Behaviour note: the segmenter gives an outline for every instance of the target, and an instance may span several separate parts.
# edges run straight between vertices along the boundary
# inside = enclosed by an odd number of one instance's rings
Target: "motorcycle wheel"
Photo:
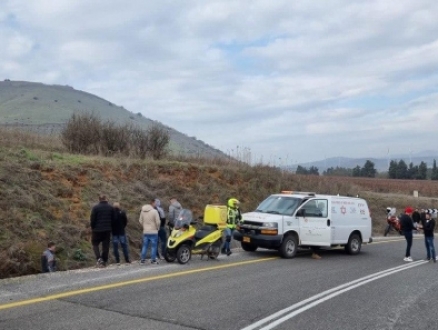
[[[176,260],[176,256],[175,253],[171,253],[168,251],[167,250],[164,257],[167,262],[174,262]]]
[[[384,236],[386,237],[391,229],[391,226],[389,225],[387,225],[386,229],[385,227]]]
[[[178,248],[177,252],[176,257],[179,263],[181,264],[185,264],[189,262],[191,258],[191,249],[189,245],[187,244],[183,244]]]

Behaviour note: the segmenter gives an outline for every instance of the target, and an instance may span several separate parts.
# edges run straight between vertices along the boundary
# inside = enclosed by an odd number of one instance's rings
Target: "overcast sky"
[[[316,1],[233,1],[55,0],[3,0],[0,9],[0,79],[22,80],[66,85],[95,94],[134,112],[138,112],[206,142],[228,153],[246,148],[251,150],[254,159],[270,162],[294,163],[339,156],[352,157],[386,157],[387,153],[396,154],[427,150],[437,150],[438,132],[438,0]]]

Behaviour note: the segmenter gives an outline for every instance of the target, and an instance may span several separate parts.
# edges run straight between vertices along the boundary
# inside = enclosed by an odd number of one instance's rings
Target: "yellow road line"
[[[183,276],[210,271],[225,269],[235,267],[272,260],[279,259],[279,257],[272,257],[268,258],[265,258],[233,263],[223,265],[191,270],[167,274],[164,274],[140,279],[132,280],[93,287],[65,292],[42,297],[34,298],[0,305],[0,310],[9,309],[58,299],[94,292],[117,288],[136,284],[165,279]]]

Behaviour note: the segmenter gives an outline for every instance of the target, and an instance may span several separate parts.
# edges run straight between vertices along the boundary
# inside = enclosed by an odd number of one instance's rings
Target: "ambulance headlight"
[[[267,228],[271,228],[273,229],[276,228],[274,229],[278,228],[278,223],[274,222],[266,222],[262,224],[262,227]]]

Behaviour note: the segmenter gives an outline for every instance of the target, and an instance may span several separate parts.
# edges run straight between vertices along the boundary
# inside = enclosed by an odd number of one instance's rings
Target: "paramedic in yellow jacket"
[[[228,201],[227,206],[227,227],[225,231],[226,237],[225,246],[224,246],[227,256],[231,255],[230,244],[233,233],[236,228],[237,225],[241,220],[242,219],[239,207],[240,202],[236,199],[231,197]]]

